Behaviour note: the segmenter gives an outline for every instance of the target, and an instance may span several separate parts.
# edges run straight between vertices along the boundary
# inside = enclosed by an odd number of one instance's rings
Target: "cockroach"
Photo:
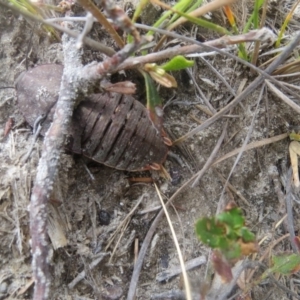
[[[159,131],[150,118],[148,110],[138,101],[131,96],[117,93],[106,92],[98,94],[94,94],[82,100],[74,112],[67,144],[67,148],[76,153],[82,154],[95,161],[117,169],[132,171],[152,169],[157,169],[165,161],[168,151],[169,142],[164,133]],[[47,114],[43,127],[42,134],[46,132],[52,120],[58,95],[63,70],[63,66],[50,64],[39,66],[21,74],[17,80],[16,85],[19,107],[27,122],[32,126],[40,116]]]

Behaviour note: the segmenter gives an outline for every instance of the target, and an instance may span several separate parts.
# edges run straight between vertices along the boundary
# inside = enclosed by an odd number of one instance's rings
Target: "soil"
[[[154,172],[130,173],[109,168],[68,153],[63,154],[58,177],[49,207],[49,231],[51,250],[51,277],[52,281],[50,299],[126,299],[134,263],[134,240],[140,246],[158,210],[151,212],[160,202],[154,186],[148,183],[133,182],[132,178],[154,176],[164,198],[169,198],[192,176],[201,170],[215,146],[226,123],[228,124],[225,139],[218,154],[218,158],[242,146],[250,127],[260,93],[259,88],[226,116],[171,150],[178,158],[170,156],[163,166],[173,176],[172,180],[165,179]],[[0,50],[0,135],[2,139],[0,146],[0,219],[0,299],[31,299],[33,294],[28,207],[38,162],[42,149],[43,136],[38,137],[30,157],[25,164],[22,159],[33,143],[32,129],[25,121],[18,108],[14,81],[22,71],[40,64],[53,63],[64,64],[61,43],[49,38],[43,28],[1,7],[0,16],[1,45]],[[201,294],[213,282],[218,285],[212,274],[210,263],[210,249],[202,244],[196,236],[194,225],[199,218],[214,215],[232,200],[243,210],[248,227],[256,234],[257,241],[262,241],[257,258],[269,247],[272,254],[293,251],[287,238],[272,249],[271,244],[286,233],[285,226],[274,227],[285,214],[270,174],[270,168],[275,167],[281,180],[281,190],[285,190],[285,180],[289,166],[288,138],[244,153],[228,181],[233,188],[226,188],[224,193],[224,183],[232,168],[236,155],[208,169],[195,187],[188,186],[174,201],[169,212],[185,261],[203,256],[206,261],[188,272],[195,299],[199,299]],[[157,229],[147,253],[139,279],[136,299],[185,299],[179,292],[184,290],[181,276],[177,275],[165,282],[157,282],[156,275],[179,265],[179,259],[167,222],[164,217]],[[185,134],[207,119],[209,115],[197,107],[202,101],[186,70],[174,74],[179,84],[177,90],[160,89],[166,104],[164,125],[173,140]],[[249,143],[288,132],[288,125],[299,125],[299,115],[269,91],[265,90],[258,109]],[[192,73],[197,83],[217,112],[233,98],[225,85],[206,64],[197,58]],[[225,56],[214,55],[205,58],[226,80],[236,93],[244,79],[249,84],[256,78],[248,69]],[[253,279],[248,285],[251,289],[251,299],[292,299],[290,295],[268,280],[255,283]],[[287,10],[287,2],[280,1],[277,18],[269,12],[267,24],[277,31],[280,18]],[[299,275],[276,278],[281,284],[299,294]],[[293,210],[296,235],[299,230],[299,192],[293,189]],[[101,59],[101,55],[92,49],[84,48],[84,62]],[[90,35],[98,40],[107,40],[108,36],[97,26]],[[14,123],[10,132],[4,137],[6,123],[11,117]],[[208,32],[199,31],[197,38],[212,39]],[[129,218],[128,226],[124,229],[126,218],[138,202],[142,201]],[[82,270],[86,275],[76,285],[73,281]],[[285,81],[299,86],[299,75]],[[295,23],[291,23],[287,33],[292,34],[296,27]],[[94,268],[90,265],[100,257],[104,258]],[[216,19],[221,20],[219,12],[211,15]],[[234,289],[232,295],[240,290]],[[115,231],[122,225],[122,230]]]

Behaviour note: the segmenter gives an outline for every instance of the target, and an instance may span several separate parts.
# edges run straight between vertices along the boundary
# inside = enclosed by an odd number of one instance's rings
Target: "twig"
[[[195,44],[194,46],[200,46],[199,50],[194,49],[196,52],[205,49],[216,51],[216,52],[227,56],[241,63],[260,74],[264,75],[269,80],[276,83],[284,90],[288,92],[297,99],[299,99],[299,95],[291,90],[283,84],[262,70],[232,54],[228,53],[210,45],[212,42],[205,43],[201,43],[192,39],[175,33],[145,25],[139,24],[135,24],[135,27],[147,30],[152,30],[171,37]],[[128,60],[126,61],[130,62],[122,66],[114,71],[116,72],[126,68],[135,68],[139,67],[139,63],[143,63],[154,62],[172,57],[179,54],[184,54],[188,50],[184,47],[179,48],[175,48],[179,50],[173,52],[169,49],[144,56],[143,61],[141,60],[137,61],[136,59]],[[66,33],[73,37],[78,37],[80,33],[66,29],[56,24],[53,24],[52,21],[48,21],[31,14],[25,10],[19,9],[10,3],[7,3],[2,0],[0,0],[0,6],[8,8],[23,15],[28,18],[51,26],[58,30]],[[229,44],[242,42],[245,41],[254,41],[258,40],[263,41],[267,38],[270,38],[270,31],[265,28],[256,31],[252,31],[244,35],[233,37],[227,37],[227,41],[229,38]],[[115,53],[114,50],[104,45],[86,37],[85,37],[83,41],[87,45],[106,54],[106,55],[111,56]],[[227,44],[223,38],[221,38],[220,44],[224,43]],[[286,47],[282,49],[286,49]]]
[[[68,285],[69,289],[73,289],[79,282],[85,278],[86,274],[85,270],[84,270],[78,274]],[[91,270],[97,266],[103,259],[104,257],[108,255],[108,253],[101,253],[99,257],[97,258],[88,266],[89,270]]]
[[[250,204],[246,198],[242,195],[240,191],[237,190],[234,186],[230,184],[230,182],[227,183],[228,188],[238,196],[244,203],[245,204],[250,207]],[[226,180],[220,173],[216,171],[217,174],[224,185],[225,185]]]
[[[203,51],[201,48],[215,51],[220,54],[225,55],[241,63],[260,74],[264,75],[269,80],[276,83],[284,90],[288,92],[297,99],[300,99],[298,94],[292,91],[282,83],[260,69],[236,56],[209,45],[212,42],[205,43],[201,43],[192,39],[175,33],[145,25],[139,24],[135,24],[135,27],[142,29],[155,31],[165,35],[185,41],[200,46],[199,50],[194,51]],[[50,25],[56,29],[66,33],[73,37],[78,37],[80,33],[66,29],[56,24],[53,24],[51,20],[48,21],[35,16],[24,10],[19,9],[10,3],[7,3],[2,0],[0,0],[0,6],[8,8],[16,12],[20,13],[28,18],[45,24]],[[265,27],[262,30],[252,31],[245,35],[233,37],[227,37],[230,41],[231,44],[246,41],[254,41],[258,40],[263,41],[267,38],[270,38],[270,32]],[[183,54],[187,51],[185,47],[175,48],[179,50],[173,52],[168,49],[160,52],[154,53],[144,56],[143,61],[137,61],[143,63],[154,62],[172,57],[179,54]],[[92,48],[100,51],[111,57],[115,53],[114,50],[104,45],[86,37],[84,39],[84,43]],[[140,67],[136,60],[132,59],[126,61],[130,62],[122,66],[114,71],[116,72],[126,68],[135,68]],[[227,44],[224,39],[223,43]],[[77,20],[76,16],[73,20]],[[181,52],[182,49],[185,50]]]
[[[200,60],[209,68],[210,68],[213,73],[221,80],[228,90],[233,96],[236,96],[236,93],[230,85],[222,75],[206,60],[202,57],[200,57]]]
[[[181,273],[181,271],[182,271],[180,266],[175,266],[168,270],[163,271],[157,274],[156,279],[158,282],[162,282],[167,281],[173,277]],[[185,270],[187,271],[192,269],[198,267],[203,264],[206,263],[207,260],[205,256],[202,256],[198,257],[186,262],[185,265]]]
[[[130,19],[125,13],[119,6],[115,5],[114,1],[110,0],[99,0],[100,4],[102,5],[109,16],[113,21],[114,24],[119,27],[127,33],[133,36],[134,40],[135,43],[139,43],[141,38],[139,33],[134,25]]]
[[[207,160],[205,164],[201,170],[193,176],[195,179],[192,185],[192,187],[196,187],[195,186],[199,181],[206,171],[211,165],[212,164],[215,157],[218,152],[225,137],[226,132],[227,130],[228,122],[226,122],[226,124],[223,129],[222,133],[217,142],[210,156]]]
[[[48,298],[50,283],[49,269],[48,264],[49,254],[47,234],[47,205],[53,186],[56,175],[63,144],[69,121],[70,121],[77,96],[70,79],[71,72],[81,64],[76,49],[74,52],[74,40],[68,41],[67,36],[63,35],[63,47],[65,58],[65,68],[61,82],[60,93],[53,122],[45,136],[42,155],[39,162],[36,178],[32,192],[30,207],[30,230],[32,242],[32,262],[33,274],[35,279],[34,300],[43,300]]]
[[[254,266],[253,262],[245,261],[244,261],[237,271],[235,276],[233,280],[223,289],[221,287],[222,292],[218,292],[219,298],[216,294],[217,297],[214,299],[222,300],[226,300],[229,295],[235,286],[243,271],[249,268],[254,268]]]
[[[249,141],[254,127],[255,121],[259,108],[260,103],[263,96],[263,93],[265,85],[263,84],[256,106],[254,114],[248,131],[242,146],[238,154],[227,178],[225,183],[221,194],[220,199],[223,197],[226,188],[230,178],[242,155],[245,150],[247,145]]]
[[[221,49],[225,47],[213,46],[219,43],[220,39],[215,40],[202,43],[191,38],[172,32],[167,31],[162,29],[140,24],[135,24],[136,27],[141,29],[150,30],[166,35],[175,39],[178,39],[194,45],[191,46],[198,46],[199,50],[196,51],[196,53],[202,53],[206,51],[213,51],[221,55],[224,55],[244,65],[258,73],[265,76],[265,78],[277,84],[284,90],[292,95],[297,99],[300,100],[299,95],[288,88],[280,81],[276,80],[275,76],[272,76],[264,71],[263,69],[259,68],[252,64],[242,59],[237,56]],[[272,39],[272,35],[267,28],[263,28],[260,30],[254,30],[248,33],[249,36],[242,37],[243,35],[234,36],[230,37],[233,38],[232,43],[236,38],[239,42],[254,41],[259,41],[263,42]],[[173,56],[168,57],[166,51],[170,49],[155,53],[148,54],[152,61],[148,62],[153,62],[161,60],[160,58],[161,54],[166,55],[161,59],[167,59],[173,57]],[[174,56],[180,54],[185,55],[184,51],[188,51],[183,47],[173,47],[178,49],[178,53],[174,53]],[[286,47],[282,47],[280,51],[286,50]],[[154,54],[158,56],[155,61]],[[224,45],[229,45],[224,40]],[[181,53],[182,48],[185,50]],[[144,59],[149,56],[147,54]]]
[[[213,106],[211,104],[202,91],[199,86],[191,71],[188,69],[186,69],[187,72],[193,82],[194,85],[198,92],[202,98],[204,102],[208,107],[211,113],[214,114],[217,112]]]
[[[109,23],[107,19],[102,13],[96,5],[90,0],[77,0],[78,3],[84,8],[92,14],[97,20],[106,30],[111,36],[115,41],[120,48],[121,48],[125,45],[124,44],[121,38],[111,24]]]
[[[83,29],[79,36],[78,36],[76,45],[78,49],[82,47],[83,43],[83,41],[86,36],[90,31],[92,28],[94,22],[94,18],[92,14],[89,12],[88,12],[85,18],[85,24]]]
[[[197,41],[191,38],[186,37],[164,30],[145,25],[139,24],[134,24],[137,28],[149,30],[148,29],[154,30],[160,33],[168,34],[171,37],[176,38],[193,44],[188,46],[178,47],[173,47],[168,49],[153,53],[143,56],[131,58],[118,67],[120,70],[130,68],[134,68],[138,65],[141,65],[146,63],[157,62],[157,61],[170,58],[180,54],[185,55],[195,53],[210,51],[215,51],[223,55],[229,56],[231,58],[253,69],[259,73],[262,73],[263,71],[247,62],[229,53],[222,51],[221,49],[231,45],[237,44],[245,41],[249,42],[251,41],[264,40],[268,34],[269,30],[265,28],[259,30],[248,32],[250,33],[234,36],[224,36],[220,38],[210,41],[203,43]]]
[[[300,114],[300,106],[298,105],[290,99],[277,88],[267,80],[266,79],[266,83],[268,87],[269,87],[273,94],[280,98],[283,101],[292,108],[296,112]]]
[[[244,151],[248,151],[252,149],[258,148],[266,145],[274,143],[287,138],[288,137],[288,133],[284,133],[273,137],[250,143],[245,147]],[[227,159],[237,154],[241,151],[241,147],[236,149],[235,149],[232,151],[219,158],[215,161],[214,162],[212,166],[214,166]]]

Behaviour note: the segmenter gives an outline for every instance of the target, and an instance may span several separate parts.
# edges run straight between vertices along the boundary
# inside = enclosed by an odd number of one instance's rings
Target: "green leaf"
[[[185,13],[179,12],[177,10],[177,12],[180,16],[185,18],[189,21],[197,25],[205,28],[225,35],[230,34],[230,33],[227,29],[223,27],[208,21],[202,18],[199,18],[193,17]]]
[[[180,0],[177,4],[172,7],[172,8],[182,12],[188,12],[186,11],[192,7],[191,4],[195,1],[191,0]],[[179,15],[175,13],[172,17],[168,24],[169,25],[173,23],[180,17]],[[196,3],[197,7],[196,5],[197,9],[201,4],[203,0],[201,0]]]
[[[265,0],[256,0],[255,3],[255,8],[248,20],[246,24],[243,29],[243,33],[247,33],[250,29],[252,23],[253,24],[257,21],[253,21],[257,18],[258,18],[257,13],[257,8],[260,9],[263,4]]]
[[[216,216],[209,218],[205,217],[197,221],[196,226],[196,232],[200,240],[211,248],[219,250],[228,261],[237,259],[242,255],[248,255],[257,251],[257,244],[255,241],[255,235],[248,230],[244,225],[245,221],[240,208],[236,207],[226,208],[226,211],[225,211]]]
[[[242,210],[236,207],[228,211],[224,212],[220,214],[216,217],[218,221],[226,223],[226,224],[234,229],[238,229],[244,225],[244,218],[242,215]]]
[[[251,232],[245,227],[242,227],[240,230],[239,235],[243,240],[245,243],[254,242],[255,240],[255,235]]]
[[[194,0],[180,0],[179,2],[175,4],[172,8],[183,12],[188,8],[193,1]],[[158,20],[154,23],[153,27],[158,28],[162,25],[164,21],[168,19],[172,14],[174,14],[170,9],[169,11],[165,11]],[[153,35],[154,31],[150,31],[146,34],[149,35]],[[172,19],[173,19],[175,15],[174,15]]]
[[[282,274],[283,275],[290,275],[296,272],[300,269],[300,255],[298,254],[293,254],[289,255],[273,256],[272,258],[274,266],[268,270],[270,271],[268,272],[273,272]]]
[[[145,80],[147,99],[147,108],[149,112],[149,116],[152,121],[154,126],[157,128],[158,132],[162,132],[162,102],[161,98],[160,98],[155,85],[151,77],[147,72],[143,71],[142,72]]]
[[[224,255],[229,261],[232,260],[239,258],[241,255],[241,247],[237,242],[233,242],[227,248],[222,251]]]
[[[177,55],[179,56],[176,56],[166,63],[160,66],[160,68],[164,69],[166,71],[175,71],[188,68],[188,67],[192,67],[194,65],[194,61],[188,60],[183,56],[181,55]]]
[[[291,132],[289,135],[289,137],[291,140],[300,141],[300,134],[299,133]]]
[[[162,105],[162,103],[161,98],[160,98],[155,85],[149,74],[145,72],[143,72],[143,75],[145,80],[147,96],[147,107],[150,111],[154,111],[155,107],[159,106],[160,108]]]
[[[202,242],[206,244],[212,248],[215,248],[220,247],[220,242],[221,244],[220,237],[224,234],[224,230],[220,227],[218,227],[216,223],[214,218],[201,218],[196,224],[196,232]]]

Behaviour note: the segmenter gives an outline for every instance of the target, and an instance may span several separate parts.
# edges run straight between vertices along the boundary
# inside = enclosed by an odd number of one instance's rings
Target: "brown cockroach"
[[[163,130],[159,131],[150,118],[148,110],[138,101],[131,96],[108,92],[99,94],[94,94],[82,100],[74,112],[67,147],[74,152],[81,154],[95,161],[117,169],[131,171],[151,169],[158,169],[165,160],[169,150]],[[19,107],[27,122],[32,126],[39,117],[47,115],[43,125],[42,134],[46,132],[52,120],[58,95],[63,66],[50,64],[42,65],[21,74],[17,80],[16,85]]]

